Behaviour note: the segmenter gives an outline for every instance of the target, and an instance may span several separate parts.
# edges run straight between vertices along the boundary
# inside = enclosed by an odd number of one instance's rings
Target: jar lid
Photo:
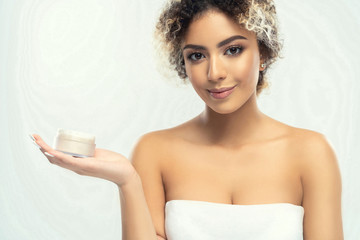
[[[95,136],[90,134],[85,133],[71,130],[59,129],[58,128],[57,134],[57,138],[65,139],[82,142],[90,144],[95,144]]]

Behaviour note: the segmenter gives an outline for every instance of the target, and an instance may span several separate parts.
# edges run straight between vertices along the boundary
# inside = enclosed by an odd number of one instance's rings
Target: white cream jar
[[[64,153],[69,154],[75,157],[90,157],[94,156],[95,148],[96,144],[95,143],[95,136],[88,134],[71,130],[58,129],[57,134],[54,140],[54,149],[55,149]]]

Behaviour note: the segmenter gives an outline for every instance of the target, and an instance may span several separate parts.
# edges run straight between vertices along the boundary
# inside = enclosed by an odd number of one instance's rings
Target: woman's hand
[[[94,157],[80,158],[74,157],[70,155],[55,150],[45,143],[39,135],[33,133],[32,137],[35,139],[34,141],[40,148],[42,152],[51,163],[70,170],[82,175],[97,177],[111,181],[118,185],[120,187],[124,186],[137,176],[137,173],[131,162],[122,155],[121,154],[103,149],[96,148],[95,151]]]

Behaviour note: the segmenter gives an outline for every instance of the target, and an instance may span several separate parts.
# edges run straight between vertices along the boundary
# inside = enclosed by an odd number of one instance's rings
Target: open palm
[[[69,155],[55,150],[45,143],[39,135],[33,133],[32,137],[36,140],[34,141],[40,148],[40,149],[51,163],[59,166],[73,171],[81,175],[91,176],[100,178],[108,180],[113,182],[119,186],[121,186],[129,181],[133,177],[136,175],[136,172],[129,160],[122,155],[118,153],[104,149],[96,148],[95,151],[94,157],[80,158]]]

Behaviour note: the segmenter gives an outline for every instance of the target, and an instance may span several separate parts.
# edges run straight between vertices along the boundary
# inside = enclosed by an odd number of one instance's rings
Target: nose
[[[225,79],[227,75],[227,71],[222,60],[221,61],[220,57],[215,56],[210,58],[208,70],[208,80],[211,81],[216,81],[223,80]]]

